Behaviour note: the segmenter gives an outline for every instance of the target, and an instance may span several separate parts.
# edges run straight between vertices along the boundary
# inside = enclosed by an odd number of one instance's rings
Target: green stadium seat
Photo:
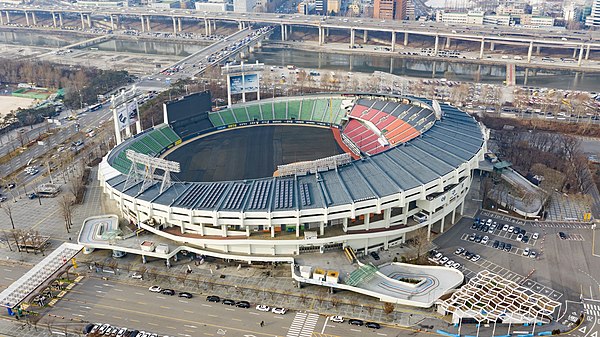
[[[216,127],[221,126],[225,124],[219,113],[209,113],[209,119],[213,125],[214,126]]]
[[[324,119],[328,104],[328,100],[326,99],[320,99],[316,100],[314,108],[312,117],[310,118],[314,121],[318,121],[320,122]]]
[[[245,107],[238,107],[240,108],[235,108],[233,109],[233,113],[237,122],[248,122],[249,120],[248,114],[247,113]]]
[[[304,99],[302,102],[301,106],[301,110],[299,119],[307,121],[311,120],[312,114],[313,109],[315,101],[311,99]]]
[[[233,113],[231,109],[224,109],[219,112],[221,116],[221,117],[225,123],[226,124],[232,124],[236,123],[236,120]]]
[[[265,103],[267,104],[263,104],[260,106],[262,111],[263,119],[264,120],[274,120],[273,108],[272,103]]]
[[[274,103],[274,116],[276,120],[286,120],[287,118],[287,106],[286,102],[278,102]]]
[[[297,100],[295,101],[289,101],[288,104],[288,112],[287,119],[291,120],[292,119],[296,119],[296,120],[300,119],[300,105],[301,101]]]
[[[248,106],[247,109],[246,108],[250,121],[258,120],[262,120],[264,118],[262,118],[259,105],[255,105]]]

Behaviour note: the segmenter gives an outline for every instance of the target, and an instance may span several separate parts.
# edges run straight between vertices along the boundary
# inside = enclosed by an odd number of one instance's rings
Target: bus
[[[102,108],[102,104],[100,103],[93,105],[89,107],[89,111],[96,111]]]

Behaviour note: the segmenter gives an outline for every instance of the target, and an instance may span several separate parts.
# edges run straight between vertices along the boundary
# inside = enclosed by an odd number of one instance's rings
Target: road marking
[[[130,321],[135,322],[141,322],[139,320],[131,319],[130,320]]]
[[[170,307],[166,306],[160,306],[160,308],[166,309],[170,309]]]
[[[123,291],[122,289],[116,289],[115,287],[114,291],[124,292]]]
[[[84,317],[85,316],[81,314],[77,314],[73,313],[72,315],[80,317]]]
[[[324,332],[327,326],[328,320],[329,322],[329,317],[327,317],[324,324],[322,329],[321,334],[324,334]]]
[[[231,320],[236,321],[240,321],[241,323],[241,319],[233,318],[231,318]]]
[[[121,301],[127,301],[125,299],[121,298],[116,298],[116,300]]]
[[[147,322],[147,324],[155,326],[158,326],[158,324],[150,322]]]
[[[219,317],[217,315],[209,314],[207,315],[210,317]]]
[[[146,294],[143,293],[135,292],[136,295],[142,295],[142,296]]]
[[[209,307],[213,307],[210,305],[206,304],[202,304],[202,306]]]
[[[235,311],[235,309],[229,308],[225,308],[225,310],[231,311]]]
[[[145,305],[148,303],[142,302],[136,302],[139,304]]]
[[[275,316],[272,318],[283,319],[284,319],[284,317]]]
[[[186,325],[188,324],[184,325],[185,327],[192,328],[197,328],[197,326],[193,325]]]
[[[349,330],[357,332],[361,332],[362,331],[358,329],[354,329],[352,328]]]
[[[167,327],[167,328],[172,329],[178,329],[176,327],[168,326]]]
[[[387,334],[381,333],[377,333],[377,335],[383,336],[387,336]]]
[[[122,319],[122,317],[118,316],[112,316],[112,318],[118,319]]]
[[[186,310],[184,310],[184,312],[189,313],[196,313],[194,311]]]
[[[13,272],[11,271],[13,270],[9,269],[4,268],[3,270],[7,272]]]
[[[81,308],[88,309],[88,310],[93,308],[90,308],[92,307],[80,305]]]
[[[8,277],[4,277],[5,280],[13,281],[15,279]]]
[[[103,316],[106,314],[102,313],[100,313],[98,312],[94,314]],[[139,321],[138,320],[138,322],[139,322]]]
[[[183,303],[187,303],[186,304],[190,302],[183,300],[179,300],[179,302]]]
[[[165,299],[165,297],[160,296],[156,296],[156,297],[161,299]]]

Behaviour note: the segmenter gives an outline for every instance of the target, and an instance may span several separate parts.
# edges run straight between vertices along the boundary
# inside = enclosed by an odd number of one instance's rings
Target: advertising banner
[[[258,75],[256,74],[247,74],[243,75],[230,76],[230,83],[229,83],[232,94],[240,94],[246,92],[246,93],[251,92],[256,92],[259,90]]]
[[[138,120],[138,116],[137,105],[135,101],[131,102],[124,104],[120,105],[117,109],[117,114],[119,122],[120,130],[122,130],[129,126],[134,124]]]

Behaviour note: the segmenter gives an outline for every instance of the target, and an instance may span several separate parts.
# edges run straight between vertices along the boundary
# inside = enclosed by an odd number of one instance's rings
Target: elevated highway
[[[448,25],[434,22],[396,21],[361,18],[328,17],[291,14],[257,13],[242,13],[224,12],[212,13],[183,9],[156,9],[144,7],[112,8],[96,8],[71,6],[37,7],[23,5],[2,5],[0,9],[0,25],[12,24],[16,17],[24,18],[27,26],[39,26],[40,18],[52,19],[44,25],[59,29],[63,26],[63,16],[76,17],[81,23],[81,30],[92,28],[95,22],[107,24],[114,30],[121,28],[121,23],[125,20],[133,27],[143,32],[153,31],[151,21],[172,22],[173,32],[177,33],[182,31],[183,22],[204,26],[206,35],[211,35],[219,21],[237,24],[240,30],[251,24],[279,26],[282,41],[286,40],[294,28],[301,27],[316,29],[318,33],[318,41],[320,45],[326,44],[330,29],[349,32],[350,37],[349,42],[350,49],[355,45],[357,32],[363,32],[363,39],[367,38],[369,32],[389,32],[391,51],[395,51],[397,44],[408,45],[410,36],[426,37],[432,40],[436,52],[444,46],[449,47],[453,41],[468,41],[480,43],[480,58],[483,58],[487,46],[491,50],[502,44],[524,46],[527,50],[527,58],[530,62],[535,48],[537,53],[542,48],[553,48],[573,50],[573,56],[581,64],[582,59],[589,59],[591,51],[600,51],[600,32],[590,31],[572,31],[562,30],[558,27],[551,29],[531,29],[501,26],[468,26]],[[403,41],[396,43],[399,36]]]

